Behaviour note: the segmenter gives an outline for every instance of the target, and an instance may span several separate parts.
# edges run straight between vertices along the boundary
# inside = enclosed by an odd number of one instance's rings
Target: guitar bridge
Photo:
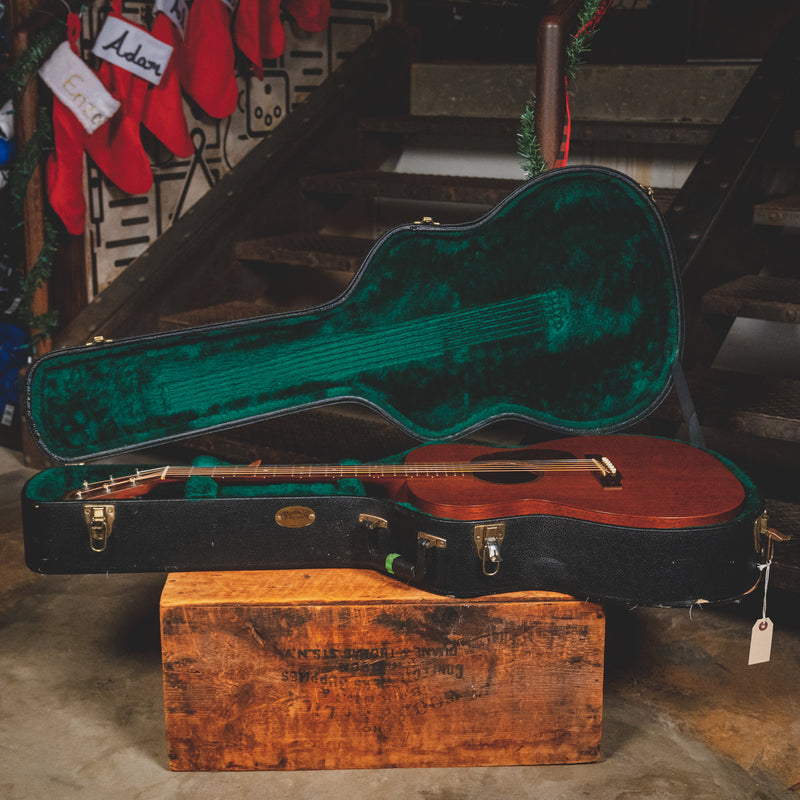
[[[595,462],[597,469],[591,472],[605,489],[622,489],[622,474],[609,458],[605,456],[594,454],[588,454],[584,457]]]

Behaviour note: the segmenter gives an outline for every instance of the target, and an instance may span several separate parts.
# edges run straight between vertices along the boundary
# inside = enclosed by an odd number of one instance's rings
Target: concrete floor
[[[800,596],[770,591],[768,611],[776,626],[771,662],[747,667],[750,628],[760,615],[761,595],[736,606],[688,610],[608,609],[604,717],[601,759],[594,764],[566,766],[306,772],[172,773],[167,768],[159,644],[158,604],[164,576],[38,576],[25,570],[18,498],[22,483],[30,474],[15,451],[0,450],[0,799],[91,798],[257,798],[414,798],[438,800],[532,797],[548,800],[582,798],[792,798],[800,794]]]

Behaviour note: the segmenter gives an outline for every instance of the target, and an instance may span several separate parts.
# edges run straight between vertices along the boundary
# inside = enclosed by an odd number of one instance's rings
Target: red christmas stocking
[[[187,158],[195,151],[188,129],[184,112],[180,83],[176,66],[177,52],[180,45],[180,35],[171,20],[164,13],[157,13],[152,26],[151,34],[161,41],[173,47],[173,53],[166,70],[159,84],[150,87],[145,97],[142,113],[142,123],[157,139],[175,155],[181,158]]]
[[[280,4],[281,0],[262,0],[260,26],[260,40],[262,57],[268,59],[277,59],[285,52],[285,34],[281,17]]]
[[[86,213],[86,206],[83,190],[83,150],[89,154],[103,173],[126,193],[138,194],[147,192],[152,184],[152,172],[139,135],[139,119],[148,83],[126,71],[104,62],[98,76],[105,87],[121,104],[119,111],[92,134],[88,134],[72,111],[55,98],[53,110],[54,136],[54,150],[48,159],[46,173],[49,201],[71,234],[79,234],[83,231]],[[67,23],[69,44],[73,52],[78,55],[78,38],[80,31],[80,18],[75,14],[70,14]]]
[[[283,7],[293,18],[301,29],[308,32],[318,32],[323,30],[327,27],[330,15],[330,0],[284,0]]]
[[[148,192],[152,184],[152,174],[149,160],[144,150],[139,129],[143,104],[148,85],[144,80],[121,68],[104,62],[98,73],[105,86],[122,104],[120,111],[107,123],[86,139],[85,146],[87,152],[107,178],[127,194],[142,194]]]
[[[177,66],[182,87],[210,116],[220,119],[230,116],[235,109],[238,101],[238,91],[234,70],[234,49],[230,30],[231,10],[222,0],[195,0],[189,13],[185,40],[178,52]]]
[[[260,0],[240,0],[235,14],[233,34],[236,45],[248,59],[252,65],[254,73],[259,80],[263,80],[263,67],[259,34]]]
[[[72,113],[56,99],[53,114],[54,136],[54,149],[48,159],[46,169],[46,180],[49,202],[62,221],[70,234],[77,235],[83,232],[86,215],[86,204],[83,191],[83,129]]]
[[[83,232],[86,215],[86,205],[83,189],[83,162],[84,140],[87,135],[83,127],[71,110],[54,97],[53,104],[54,148],[48,158],[46,166],[46,182],[49,202],[63,222],[70,234],[77,235]],[[77,41],[80,30],[80,19],[75,13],[69,13],[67,21],[67,30],[68,40],[73,51],[77,53]]]
[[[152,187],[152,174],[149,160],[144,150],[139,129],[145,96],[150,84],[122,67],[103,61],[98,74],[108,91],[122,103],[121,110],[108,122],[86,139],[86,150],[102,172],[123,191],[129,194],[144,194]],[[110,16],[121,18],[121,0],[113,0]]]

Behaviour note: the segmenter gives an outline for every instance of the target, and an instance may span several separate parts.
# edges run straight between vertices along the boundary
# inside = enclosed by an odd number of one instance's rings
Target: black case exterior
[[[27,566],[41,573],[68,573],[345,567],[381,569],[433,592],[464,597],[530,589],[554,590],[594,599],[654,605],[682,605],[729,600],[750,591],[758,581],[758,523],[763,510],[756,489],[742,476],[746,499],[735,520],[704,527],[674,530],[624,528],[547,515],[519,516],[470,522],[439,519],[379,497],[336,494],[165,499],[147,496],[113,501],[114,519],[104,545],[91,547],[84,502],[58,499],[83,481],[82,467],[68,473],[57,492],[35,476],[22,492]],[[527,334],[519,347],[512,388],[545,370],[540,360],[553,368],[532,382],[532,407],[548,389],[552,408],[525,413],[496,397],[481,426],[501,417],[527,420],[563,434],[608,433],[643,419],[663,400],[670,388],[670,371],[678,364],[682,340],[682,311],[677,271],[669,237],[655,206],[638,184],[614,171],[588,167],[551,171],[511,194],[507,210],[527,197],[538,197],[536,211],[521,219],[504,217],[503,204],[481,221],[462,226],[406,226],[389,233],[373,250],[353,283],[369,286],[367,265],[394,263],[394,280],[405,280],[414,243],[446,241],[447,247],[435,251],[444,264],[463,265],[458,246],[486,251],[496,222],[507,234],[532,227],[557,206],[575,222],[591,221],[594,235],[575,273],[565,273],[562,253],[575,251],[574,242],[555,242],[548,226],[519,248],[516,278],[537,271],[534,244],[549,247],[551,268],[580,284],[583,291],[557,305],[550,352],[538,353]],[[88,409],[88,383],[75,378],[72,370],[91,372],[101,362],[112,399],[136,406],[140,395],[116,387],[118,372],[137,375],[142,358],[159,365],[165,351],[188,338],[198,350],[212,334],[232,347],[243,336],[253,337],[253,324],[266,325],[258,341],[270,341],[273,334],[294,335],[297,317],[290,315],[130,340],[48,356],[33,365],[28,378],[29,425],[43,449],[53,454],[41,437],[59,440],[58,434],[72,430],[81,441],[61,459],[81,462],[86,454],[112,453],[192,434],[191,424],[175,413],[182,426],[168,434],[155,432],[158,404],[130,432],[106,406]],[[617,349],[604,339],[593,349],[572,342],[573,350],[560,351],[566,324],[597,296],[595,280],[611,281],[598,310],[612,334],[629,315],[641,324]],[[596,245],[607,238],[600,211],[608,205],[608,192],[626,201],[614,217],[612,256],[618,252],[617,235],[638,269],[621,283],[618,258],[599,270]],[[589,385],[574,359],[592,362],[596,352],[614,353],[614,365]],[[155,385],[139,379],[143,397],[166,402],[178,388],[168,369]],[[262,417],[348,398],[315,395],[312,380],[294,406],[259,411]],[[281,526],[275,516],[288,507],[313,509],[314,522],[299,528]],[[477,423],[442,413],[445,439],[474,430]],[[487,548],[475,544],[479,527],[489,539],[503,526],[503,539],[495,542],[501,560],[486,560]],[[598,389],[615,413],[603,406],[596,421],[581,413]],[[644,234],[624,211],[632,208],[649,233],[648,259],[635,249]],[[47,426],[35,413],[57,398],[64,408]],[[477,270],[475,280],[498,281],[498,259]],[[247,420],[234,402],[218,427],[229,427]],[[191,390],[204,388],[207,376],[198,375],[182,389],[185,402],[196,402]],[[471,347],[457,347],[467,378],[474,379]],[[342,302],[317,310],[318,315],[339,314],[352,298],[343,296]],[[268,377],[269,368],[255,348],[249,356]],[[201,429],[215,429],[208,418],[194,408]],[[646,382],[648,391],[635,403],[632,388]],[[570,186],[575,205],[563,204],[563,186]],[[437,387],[456,382],[452,375],[437,374]],[[503,288],[516,303],[518,280]],[[407,431],[420,435],[429,429],[420,421]],[[481,345],[507,347],[487,334]],[[565,396],[577,402],[569,415],[564,413]],[[653,262],[661,264],[662,283],[654,279]],[[642,375],[634,368],[640,361],[653,367]],[[552,380],[553,370],[560,374],[568,391]],[[632,356],[643,342],[652,352]],[[188,349],[177,362],[193,364]],[[443,283],[456,269],[435,274]],[[105,428],[113,428],[115,439],[102,438]],[[43,380],[50,370],[57,376],[54,384]],[[115,361],[118,352],[128,353],[126,362]],[[636,287],[636,303],[625,292]],[[649,309],[635,317],[632,307]],[[524,311],[535,320],[542,312]],[[476,292],[471,283],[463,298]]]
[[[131,499],[115,501],[115,519],[104,552],[92,551],[81,503],[73,501],[23,502],[27,562],[31,569],[45,573],[100,573],[295,568],[361,567],[393,572],[395,577],[437,594],[467,597],[530,589],[558,591],[593,600],[649,605],[680,606],[734,599],[758,583],[753,534],[753,514],[743,514],[732,522],[680,530],[625,528],[548,515],[512,517],[473,522],[442,520],[381,498],[317,495],[304,497],[234,497],[207,499]],[[474,536],[476,526],[504,524],[499,565],[487,563],[487,576]],[[302,528],[285,528],[275,521],[281,510],[299,508],[313,510],[314,522]],[[439,546],[425,546],[434,538],[441,540]]]

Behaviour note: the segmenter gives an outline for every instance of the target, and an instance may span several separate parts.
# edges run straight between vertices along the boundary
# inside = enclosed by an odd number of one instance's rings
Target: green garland
[[[5,74],[0,92],[5,98],[10,99],[17,97],[58,45],[65,40],[65,27],[63,22],[57,22],[42,31],[34,37],[29,46],[9,67]]]
[[[567,47],[566,60],[566,74],[569,80],[574,79],[579,69],[583,64],[590,50],[590,44],[596,33],[596,28],[583,32],[583,28],[597,15],[603,0],[586,0],[578,15],[577,30],[581,33],[572,37]]]
[[[518,144],[517,153],[521,160],[521,164],[528,178],[536,177],[548,168],[541,154],[535,131],[535,93],[532,93],[521,116],[520,128],[517,136]],[[566,52],[565,72],[568,79],[572,80],[583,63],[590,49],[589,45],[597,29],[585,31],[582,29],[596,16],[604,0],[586,0],[577,15],[577,34],[571,37]]]
[[[49,311],[40,315],[34,315],[32,309],[34,294],[51,276],[60,238],[59,228],[49,212],[44,217],[43,244],[34,264],[21,281],[20,292],[20,302],[16,313],[20,322],[30,328],[33,335],[32,344],[48,337],[58,323],[58,311]],[[24,223],[24,201],[29,181],[37,166],[43,162],[45,155],[53,148],[53,130],[50,110],[43,106],[39,111],[36,130],[19,152],[9,172],[8,187],[13,208],[19,219],[12,227],[21,228]],[[28,47],[10,66],[4,77],[2,95],[13,100],[16,110],[23,90],[56,48],[65,38],[63,22],[52,24],[33,39]]]
[[[535,130],[535,94],[531,94],[530,98],[521,117],[520,128],[518,135],[518,154],[528,177],[533,177],[545,171],[547,166],[539,147]]]
[[[24,278],[20,288],[20,304],[16,314],[20,321],[34,331],[32,344],[48,337],[58,323],[59,317],[57,310],[51,310],[39,315],[34,315],[32,309],[33,297],[39,287],[48,281],[52,272],[53,261],[57,252],[60,236],[59,228],[47,216],[44,223],[43,245],[35,264]]]
[[[33,134],[16,156],[8,180],[8,186],[13,207],[20,218],[18,225],[22,225],[22,219],[25,195],[28,183],[34,171],[41,161],[42,155],[51,148],[53,139],[53,130],[51,117],[47,109],[43,107],[38,110],[37,128]]]

